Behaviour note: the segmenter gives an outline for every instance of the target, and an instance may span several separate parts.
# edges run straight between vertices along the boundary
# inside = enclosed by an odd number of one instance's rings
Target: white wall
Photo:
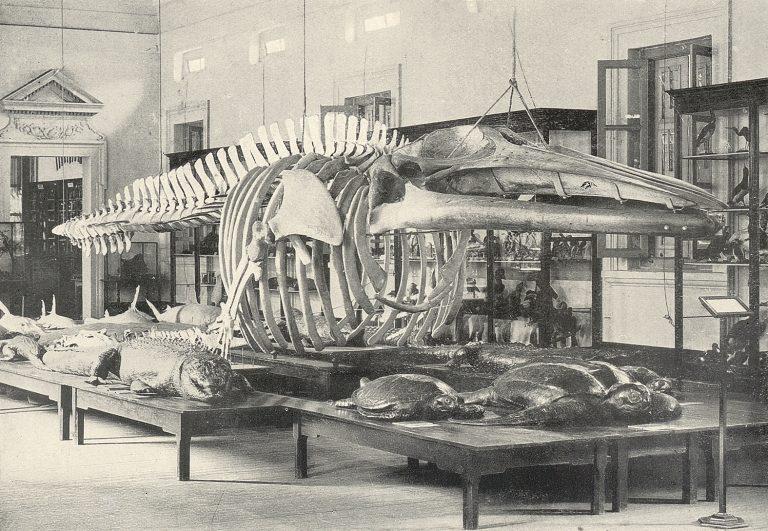
[[[0,94],[5,95],[49,69],[60,68],[77,84],[104,103],[103,109],[91,120],[93,128],[107,138],[108,194],[112,194],[133,178],[156,173],[159,166],[159,58],[157,28],[157,3],[150,0],[77,1],[67,0],[64,4],[64,25],[84,29],[60,30],[61,22],[60,2],[38,0],[3,5],[0,14],[0,69]],[[0,129],[8,122],[6,114],[0,113]]]
[[[161,164],[160,145],[160,119],[158,5],[157,0],[64,0],[63,4],[58,0],[20,0],[0,3],[0,94],[6,95],[49,69],[62,68],[66,75],[105,105],[90,121],[93,129],[105,136],[107,145],[106,167],[107,183],[106,197],[111,197],[132,179],[158,173]],[[7,115],[0,113],[0,129],[8,123]],[[144,235],[136,240],[155,241],[156,235]],[[95,278],[90,285],[99,286]],[[0,179],[8,179],[8,175],[0,175]],[[167,263],[164,272],[168,275]]]

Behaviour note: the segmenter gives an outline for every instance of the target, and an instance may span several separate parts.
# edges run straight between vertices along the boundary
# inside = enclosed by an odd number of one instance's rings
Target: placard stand
[[[728,344],[721,345],[720,351],[721,359],[719,409],[719,512],[698,519],[701,526],[725,529],[743,528],[748,526],[743,519],[727,512],[727,505],[726,448],[727,410],[728,353]],[[698,298],[704,308],[714,317],[720,319],[731,317],[749,317],[753,315],[749,309],[739,298],[730,296],[709,296]]]

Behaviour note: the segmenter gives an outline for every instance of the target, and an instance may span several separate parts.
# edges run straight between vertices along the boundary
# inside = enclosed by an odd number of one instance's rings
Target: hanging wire
[[[303,0],[303,43],[302,41],[303,49],[303,116],[305,121],[307,114],[307,68],[306,45],[306,31],[307,27],[306,6],[306,0]]]
[[[512,80],[516,81],[517,54],[516,39],[516,6],[513,6],[512,27],[511,26],[512,38]],[[514,95],[514,91],[510,95],[508,108],[506,122],[506,127],[511,129],[511,121],[512,103]]]
[[[163,121],[162,101],[163,97],[162,54],[162,23],[161,0],[158,0],[158,39],[157,43],[159,67],[159,87],[158,110],[158,128],[159,168],[162,170],[164,166],[164,161],[162,145],[163,139],[162,125]],[[171,233],[170,238],[175,237]]]
[[[537,107],[528,82],[522,62],[522,60],[519,55],[519,50],[517,53],[521,73],[523,77],[524,83],[533,107],[535,108]]]
[[[667,69],[668,50],[667,45],[667,10],[668,12],[667,0],[665,0],[664,6],[663,27],[663,35],[664,53],[662,63],[662,69],[663,75],[659,77],[662,85],[662,91],[666,92],[669,73]],[[666,313],[664,317],[673,328],[675,325],[670,308],[667,291],[667,258],[665,255],[662,260],[663,290]],[[661,247],[666,250],[666,236],[661,236]],[[664,109],[664,99],[662,96],[662,106],[661,113]]]
[[[509,79],[509,84],[503,92],[479,118],[458,144],[455,146],[448,156],[449,159],[464,143],[468,137],[478,126],[481,122],[499,101],[506,95],[508,91],[513,90],[515,84],[513,80]]]

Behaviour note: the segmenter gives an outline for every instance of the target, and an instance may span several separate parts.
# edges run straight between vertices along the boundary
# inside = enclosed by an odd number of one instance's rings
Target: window
[[[286,47],[284,38],[274,39],[275,40],[266,41],[264,46],[265,50],[265,54],[269,55],[270,54],[279,52],[284,51]]]
[[[187,60],[186,67],[187,65],[187,71],[191,73],[198,72],[204,70],[205,66],[205,57],[198,57],[200,58],[191,59]]]
[[[366,32],[371,32],[396,26],[400,24],[400,11],[394,11],[385,14],[369,17],[364,20],[364,28]]]
[[[174,124],[174,151],[178,152],[199,150],[204,148],[205,137],[204,132],[204,125],[203,121],[195,121],[186,123]]]
[[[199,72],[205,69],[206,65],[205,57],[202,54],[202,47],[195,48],[184,50],[174,53],[174,78],[176,82],[180,82],[190,74]]]
[[[269,55],[280,53],[285,51],[287,47],[285,36],[285,30],[282,26],[260,32],[249,47],[249,60],[251,64],[255,64],[261,62]]]

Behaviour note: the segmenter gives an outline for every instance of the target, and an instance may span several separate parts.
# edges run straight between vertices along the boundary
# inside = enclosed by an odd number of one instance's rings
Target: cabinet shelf
[[[721,199],[730,198],[741,182],[748,181],[750,185],[761,185],[765,178],[765,168],[767,151],[760,141],[766,112],[768,82],[764,78],[666,91],[673,100],[675,115],[675,129],[680,133],[674,135],[675,151],[679,156],[674,165],[676,176],[691,183],[703,185]],[[684,266],[703,273],[708,270],[717,275],[725,292],[742,295],[752,311],[756,312],[760,302],[760,290],[768,263],[765,254],[739,255],[739,261],[720,261],[716,249],[700,248],[700,239],[696,238],[691,243],[692,256],[683,260]],[[761,218],[768,209],[759,202],[763,194],[759,192],[760,198],[750,196],[752,206],[736,204],[711,211],[723,215],[732,215],[733,219],[728,220],[733,233],[751,232],[752,243],[757,244]],[[739,339],[744,341],[743,353],[749,360],[749,372],[757,372],[759,365],[759,338],[749,329]],[[725,341],[732,322],[723,328],[716,324],[700,330],[721,344]],[[684,330],[683,315],[675,315],[676,349],[682,350],[682,338],[691,333]],[[751,132],[752,144],[747,144],[743,135],[738,135],[745,127]],[[675,281],[678,288],[684,284],[683,275],[677,274]],[[724,244],[725,255],[731,259],[731,244]],[[714,259],[706,260],[711,255]]]

